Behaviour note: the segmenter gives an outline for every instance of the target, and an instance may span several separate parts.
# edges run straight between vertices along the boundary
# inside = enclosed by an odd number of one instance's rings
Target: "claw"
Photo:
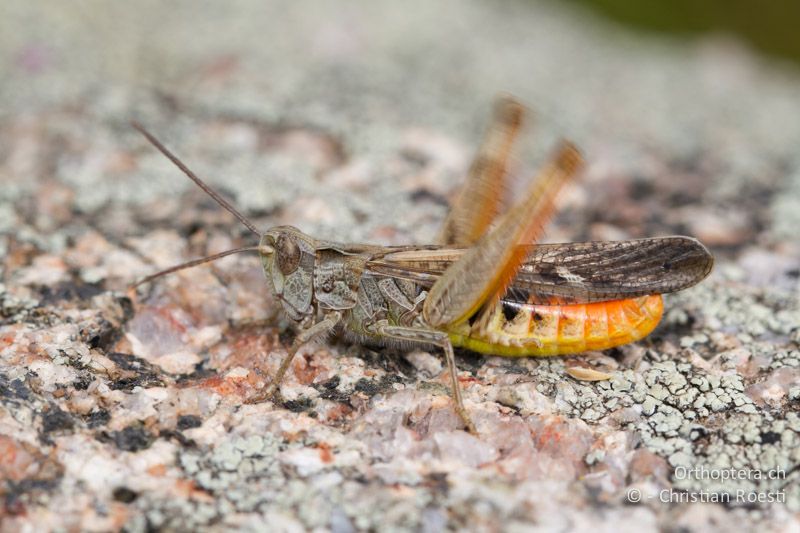
[[[467,431],[471,434],[475,436],[480,436],[475,426],[467,412],[465,410],[461,410],[456,407],[456,411],[459,416],[464,424]]]
[[[283,403],[283,399],[278,387],[274,384],[270,384],[265,387],[254,396],[249,398],[244,402],[247,404],[257,404],[270,399],[274,404]]]

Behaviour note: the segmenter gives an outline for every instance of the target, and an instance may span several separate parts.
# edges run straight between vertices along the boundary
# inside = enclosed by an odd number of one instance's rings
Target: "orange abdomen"
[[[637,298],[581,304],[559,305],[526,305],[515,308],[513,313],[504,312],[501,302],[484,313],[471,324],[464,323],[447,332],[453,344],[481,353],[510,356],[542,356],[571,354],[591,350],[603,350],[638,340],[649,334],[659,322],[663,313],[663,301],[661,295],[651,295]]]

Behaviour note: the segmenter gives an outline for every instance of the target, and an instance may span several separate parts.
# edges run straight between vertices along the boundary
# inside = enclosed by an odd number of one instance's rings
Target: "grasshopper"
[[[655,328],[664,312],[661,294],[682,290],[706,278],[713,265],[713,257],[700,242],[690,237],[678,236],[610,242],[535,244],[554,209],[557,194],[575,175],[583,163],[577,148],[564,140],[517,204],[501,214],[509,154],[523,119],[523,107],[511,97],[501,97],[495,105],[493,119],[435,245],[386,246],[329,242],[314,238],[291,226],[277,226],[262,232],[187,167],[139,123],[133,126],[212,198],[261,238],[258,246],[238,248],[175,266],[142,279],[134,287],[170,273],[241,252],[258,251],[269,286],[288,317],[300,328],[271,383],[259,393],[255,401],[274,397],[300,346],[336,331],[352,341],[373,345],[395,345],[403,348],[435,347],[443,351],[455,410],[471,433],[477,430],[464,406],[454,355],[454,345],[485,354],[508,356],[550,356],[606,349],[641,339]]]

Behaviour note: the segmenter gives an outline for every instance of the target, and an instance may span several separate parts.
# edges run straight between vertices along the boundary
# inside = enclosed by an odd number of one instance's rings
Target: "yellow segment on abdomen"
[[[515,316],[506,318],[500,303],[481,316],[471,326],[465,323],[455,327],[449,333],[452,344],[481,353],[508,356],[543,356],[573,354],[589,350],[603,350],[638,340],[649,334],[660,321],[663,311],[663,301],[661,295],[651,295],[638,298],[581,304],[559,305],[527,305],[519,307]]]

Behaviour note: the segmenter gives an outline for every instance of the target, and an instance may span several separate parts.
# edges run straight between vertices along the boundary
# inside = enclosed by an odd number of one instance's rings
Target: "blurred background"
[[[764,53],[788,59],[796,63],[800,61],[800,43],[794,22],[800,18],[800,4],[789,1],[777,1],[756,5],[745,0],[703,0],[699,1],[681,0],[672,2],[661,0],[646,0],[635,2],[620,0],[575,0],[580,4],[584,5],[598,13],[645,32],[658,33],[686,38],[700,38],[711,33],[725,33],[740,39]]]

